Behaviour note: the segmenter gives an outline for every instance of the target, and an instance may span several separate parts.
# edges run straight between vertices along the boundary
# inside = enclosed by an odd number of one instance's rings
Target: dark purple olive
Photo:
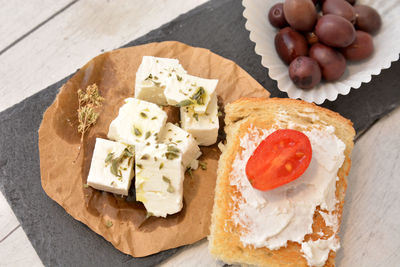
[[[352,5],[347,2],[344,0],[326,0],[322,6],[322,10],[324,15],[328,14],[332,14],[337,15],[343,17],[348,20],[353,24],[355,23],[356,17],[355,11]]]
[[[356,1],[357,0],[345,0],[352,5],[354,5]]]
[[[354,42],[349,46],[341,49],[341,51],[346,58],[347,59],[353,61],[357,61],[365,59],[371,56],[374,50],[373,40],[371,35],[365,32],[361,31],[357,31],[356,34],[356,38]]]
[[[282,28],[288,26],[288,24],[284,16],[283,5],[283,3],[278,3],[271,7],[270,12],[269,10],[268,18],[271,25],[277,28]]]
[[[321,77],[321,72],[318,63],[313,59],[309,57],[301,56],[293,60],[289,67],[289,75],[294,84],[298,87],[304,89],[309,89],[315,86],[320,83]]]
[[[280,57],[286,64],[290,64],[296,57],[300,56],[307,55],[308,51],[308,47],[307,42],[304,36],[289,27],[285,27],[287,28],[282,29],[276,34],[275,39],[275,47],[277,52]]]
[[[315,6],[311,0],[286,0],[283,6],[286,20],[293,29],[300,31],[312,31],[314,27],[317,20],[317,12]]]
[[[310,57],[317,61],[319,65],[321,70],[322,76],[326,81],[334,81],[338,80],[342,76],[345,71],[346,67],[346,59],[341,53],[336,50],[321,43],[318,43],[313,45],[310,49],[309,53]]]
[[[371,7],[364,5],[355,5],[354,7],[356,14],[356,20],[355,27],[359,30],[367,32],[372,34],[376,32],[380,29],[382,23],[381,18],[379,14],[376,10]]]
[[[328,14],[323,16],[319,19],[315,28],[315,32],[318,37],[320,41],[329,46],[336,47],[345,47],[350,45],[354,41],[355,37],[355,30],[353,25],[347,20],[343,17],[331,14]]]

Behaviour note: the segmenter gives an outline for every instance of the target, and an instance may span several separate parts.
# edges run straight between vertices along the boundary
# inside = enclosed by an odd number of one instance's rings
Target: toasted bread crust
[[[351,122],[334,112],[303,101],[288,99],[273,99],[243,98],[226,106],[225,111],[226,115],[225,120],[226,125],[227,143],[219,161],[214,205],[212,218],[211,233],[209,237],[209,245],[210,253],[215,257],[229,264],[239,263],[245,265],[270,266],[308,266],[307,262],[302,255],[300,244],[288,241],[288,245],[277,250],[270,250],[266,248],[254,248],[250,246],[246,247],[240,242],[240,229],[229,220],[232,212],[229,207],[233,204],[232,195],[237,194],[234,187],[230,185],[229,176],[231,172],[233,162],[237,154],[241,152],[240,139],[248,130],[252,126],[263,129],[269,129],[275,122],[277,112],[284,110],[292,121],[307,128],[312,126],[325,125],[331,125],[335,127],[335,135],[345,143],[345,160],[338,172],[339,179],[336,184],[336,196],[339,201],[335,211],[340,223],[347,182],[346,178],[349,172],[351,163],[350,156],[353,146],[353,141],[355,133]],[[317,240],[322,238],[315,233],[322,231],[324,235],[323,239],[330,237],[333,233],[332,229],[326,226],[322,217],[317,210],[314,215],[313,233],[306,236],[305,240]],[[335,252],[331,251],[329,257],[324,266],[334,266]],[[318,117],[312,115],[318,113]]]

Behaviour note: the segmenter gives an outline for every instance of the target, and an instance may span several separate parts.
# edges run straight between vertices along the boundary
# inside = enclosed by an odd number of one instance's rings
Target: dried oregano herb
[[[87,87],[86,90],[78,89],[77,93],[78,95],[78,111],[77,109],[78,117],[78,131],[81,135],[79,151],[74,163],[79,156],[83,142],[85,133],[87,132],[89,128],[95,124],[99,116],[97,109],[101,106],[104,99],[99,93],[98,88],[96,84],[92,84]]]
[[[110,171],[113,175],[118,177],[122,177],[122,173],[120,165],[124,162],[124,160],[128,159],[128,165],[130,164],[132,159],[134,156],[134,150],[133,146],[129,145],[121,152],[119,156],[114,158],[115,153],[109,153],[106,158],[105,161],[106,167],[111,163]]]
[[[164,182],[166,182],[168,185],[167,192],[171,193],[175,193],[173,192],[175,191],[173,186],[172,185],[171,181],[168,177],[164,176],[162,178]]]

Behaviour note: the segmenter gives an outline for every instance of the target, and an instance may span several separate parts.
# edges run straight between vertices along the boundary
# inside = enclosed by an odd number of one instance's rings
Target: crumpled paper
[[[202,153],[200,160],[207,163],[207,170],[195,170],[192,176],[186,175],[184,182],[184,206],[182,211],[166,218],[150,217],[147,221],[145,207],[140,203],[108,193],[85,187],[96,137],[106,138],[110,122],[117,116],[119,108],[123,103],[123,99],[134,96],[135,75],[143,56],[148,55],[160,57],[177,58],[189,74],[207,78],[219,79],[217,93],[221,110],[224,105],[242,97],[268,97],[269,93],[247,73],[233,62],[215,54],[206,49],[193,47],[174,41],[153,43],[111,51],[95,57],[77,72],[61,89],[55,100],[45,113],[39,132],[40,169],[42,186],[46,193],[76,219],[82,222],[109,241],[119,250],[135,257],[142,257],[164,250],[190,244],[202,239],[208,235],[213,204],[217,165],[220,154],[217,144],[209,147],[201,147]],[[96,124],[86,133],[79,156],[75,162],[80,146],[80,135],[77,130],[77,110],[78,106],[77,93],[78,88],[84,89],[93,83],[97,84],[101,95],[106,99],[99,111],[100,116]],[[172,108],[167,108],[170,121],[179,121],[179,112]],[[223,137],[223,130],[221,125],[220,141]]]

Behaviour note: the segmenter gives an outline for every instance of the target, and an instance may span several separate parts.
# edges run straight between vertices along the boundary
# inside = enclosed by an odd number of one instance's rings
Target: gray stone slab
[[[133,258],[118,251],[108,242],[90,230],[83,224],[75,220],[45,194],[40,183],[40,176],[37,132],[41,122],[43,113],[53,101],[60,87],[69,77],[65,78],[14,106],[0,113],[0,188],[16,215],[36,251],[44,264],[48,266],[116,266],[126,265],[139,266],[153,266],[179,250],[174,249],[143,258]],[[208,48],[214,52],[234,61],[247,71],[276,97],[288,97],[278,90],[275,82],[268,77],[267,70],[260,65],[261,58],[254,53],[254,44],[249,40],[248,33],[244,27],[245,20],[242,16],[243,8],[239,0],[213,0],[179,17],[173,21],[126,45],[129,46],[156,41],[173,40],[181,41],[190,45]],[[373,77],[372,82],[365,84],[358,90],[352,90],[348,96],[341,96],[334,102],[328,102],[323,105],[353,120],[357,132],[361,132],[369,127],[377,120],[400,104],[400,63],[396,61],[389,70],[384,70],[381,75]]]

